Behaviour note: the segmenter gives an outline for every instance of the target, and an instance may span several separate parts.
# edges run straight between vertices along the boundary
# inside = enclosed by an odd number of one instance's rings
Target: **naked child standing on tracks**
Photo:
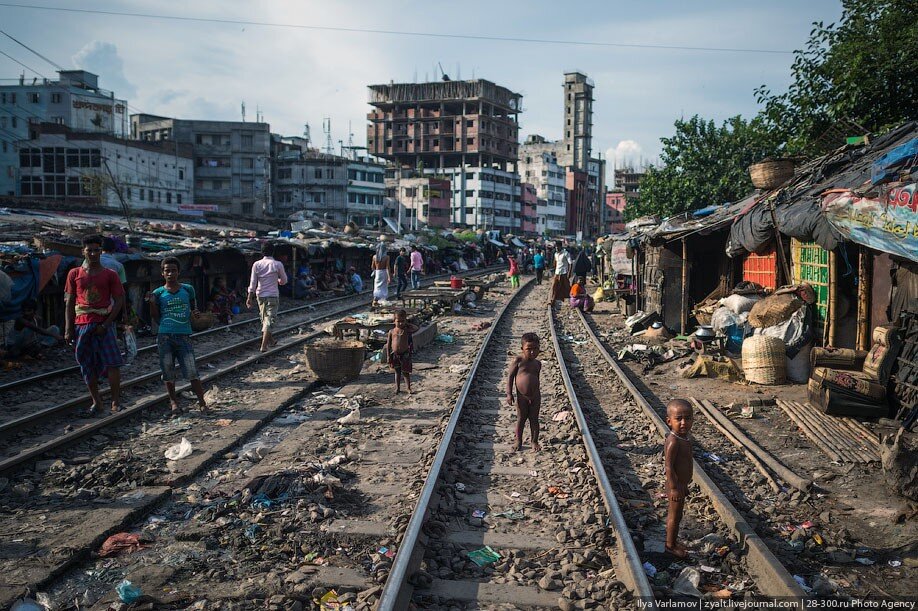
[[[673,399],[666,405],[666,421],[671,430],[664,441],[664,461],[666,484],[666,492],[669,502],[665,548],[667,552],[680,559],[687,558],[688,549],[678,541],[679,525],[683,516],[685,501],[693,474],[693,460],[691,443],[688,437],[693,421],[693,410],[691,405],[683,399]]]
[[[540,342],[537,334],[529,332],[522,335],[521,342],[522,346],[520,355],[514,358],[510,368],[507,383],[507,403],[511,406],[516,405],[518,419],[516,429],[513,451],[519,451],[522,446],[522,438],[526,423],[529,421],[533,451],[539,451],[541,448],[538,442],[539,436],[539,413],[541,401],[540,386],[541,363],[537,358],[540,352]],[[514,389],[516,394],[514,398]]]
[[[386,354],[390,366],[395,372],[396,394],[400,393],[403,376],[407,386],[408,395],[412,392],[410,376],[412,371],[413,333],[417,331],[419,327],[407,321],[407,313],[403,308],[394,313],[394,328],[387,333]]]

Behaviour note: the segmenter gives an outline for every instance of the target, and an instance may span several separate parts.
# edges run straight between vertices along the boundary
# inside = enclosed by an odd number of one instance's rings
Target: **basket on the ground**
[[[200,312],[192,314],[191,323],[192,331],[196,333],[209,329],[215,325],[217,321],[216,315],[210,312]]]
[[[786,382],[786,348],[784,342],[778,338],[759,335],[754,335],[745,339],[742,345],[742,365],[744,374],[747,380],[754,383],[767,385],[782,384]]]
[[[337,340],[327,340],[306,346],[305,352],[308,365],[318,380],[333,383],[340,383],[358,377],[364,362],[366,347],[363,342],[352,340],[343,341]]]
[[[761,162],[751,165],[748,169],[752,182],[756,188],[769,190],[777,188],[794,176],[794,162],[789,159],[766,159]]]

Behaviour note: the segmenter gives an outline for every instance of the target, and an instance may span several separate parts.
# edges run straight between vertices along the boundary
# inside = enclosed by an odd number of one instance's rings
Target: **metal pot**
[[[717,336],[712,326],[699,326],[694,333],[695,337],[703,341],[709,341],[713,340]]]

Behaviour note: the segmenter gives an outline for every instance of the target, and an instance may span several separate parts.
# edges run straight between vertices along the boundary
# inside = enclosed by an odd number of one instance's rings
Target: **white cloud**
[[[90,71],[100,76],[100,86],[114,92],[118,97],[125,98],[135,97],[137,92],[136,88],[127,78],[124,71],[124,63],[118,53],[117,46],[113,43],[96,40],[87,44],[72,57],[73,64],[78,68]]]
[[[635,165],[639,163],[644,153],[642,146],[634,140],[628,139],[619,141],[615,147],[607,149],[606,153],[607,159],[613,159],[617,167],[621,167],[627,165]]]

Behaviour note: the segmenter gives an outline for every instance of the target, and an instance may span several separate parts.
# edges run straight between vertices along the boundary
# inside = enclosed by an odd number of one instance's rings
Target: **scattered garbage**
[[[436,341],[441,343],[450,344],[455,343],[455,338],[453,335],[444,333],[445,334],[440,334],[435,337]]]
[[[493,514],[496,517],[502,517],[511,520],[519,520],[525,517],[523,510],[511,509],[505,511]]]
[[[560,422],[566,420],[571,414],[571,412],[567,410],[563,410],[555,413],[551,419],[556,422]]]
[[[172,461],[176,461],[188,457],[194,452],[191,443],[186,438],[182,437],[180,443],[173,445],[166,449],[164,454],[165,458]]]
[[[34,600],[29,598],[24,598],[15,602],[11,607],[11,611],[45,611],[44,607]]]
[[[346,415],[340,418],[335,421],[339,424],[352,424],[356,423],[360,421],[360,409],[361,408],[357,407]]]
[[[569,493],[557,486],[548,486],[548,493],[554,496],[559,499],[565,499],[570,497]]]
[[[500,560],[500,555],[489,546],[485,546],[481,548],[467,553],[468,558],[478,566],[483,567]]]
[[[875,561],[871,559],[863,557],[857,557],[859,558],[855,558],[855,561],[861,564],[866,566],[870,566],[875,564]]]
[[[135,602],[140,599],[143,595],[141,588],[132,584],[129,580],[125,579],[116,588],[116,590],[120,600],[125,603],[129,604]]]
[[[643,565],[644,570],[648,577],[652,578],[658,573],[657,569],[654,565],[649,562],[645,562]]]
[[[456,490],[460,492],[464,492],[466,489],[466,485],[460,482],[456,482],[454,486]]]
[[[684,567],[673,583],[672,588],[674,592],[701,599],[702,595],[698,588],[701,577],[699,571],[691,567]]]
[[[889,560],[887,564],[891,567],[897,568],[902,566],[902,562],[899,560],[894,560]]]
[[[243,445],[239,453],[239,458],[242,460],[246,460],[252,462],[259,462],[271,452],[271,446],[262,441],[254,441]]]
[[[132,553],[146,547],[146,542],[140,535],[124,532],[109,536],[103,543],[98,553],[100,557],[114,556],[123,552]]]
[[[487,514],[486,511],[479,509],[477,509],[472,512],[472,517],[482,519],[480,518],[484,518]]]
[[[377,552],[382,555],[388,558],[393,558],[395,555],[395,551],[385,546],[381,546],[383,547],[378,548]]]
[[[711,452],[703,452],[702,455],[703,457],[708,459],[715,463],[720,463],[727,461],[715,453]]]
[[[755,417],[755,411],[754,406],[750,405],[742,405],[740,412],[740,417],[746,419],[750,419]]]
[[[225,427],[230,425],[233,423],[233,419],[223,418],[215,421],[214,424],[221,427]]]

